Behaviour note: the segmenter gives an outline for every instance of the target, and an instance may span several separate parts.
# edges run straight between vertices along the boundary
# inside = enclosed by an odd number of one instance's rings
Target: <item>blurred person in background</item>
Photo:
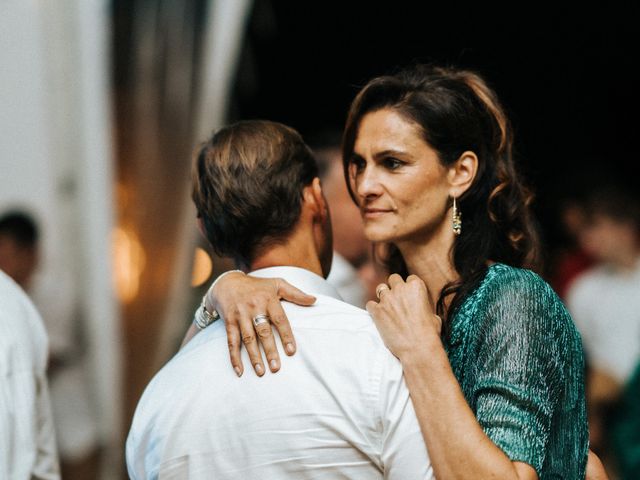
[[[560,202],[559,219],[563,236],[563,245],[554,256],[550,278],[551,285],[561,298],[566,300],[568,292],[572,284],[579,276],[593,265],[593,259],[584,249],[579,241],[581,233],[587,222],[587,215],[583,198],[576,196],[570,198],[566,198]]]
[[[37,273],[40,256],[40,237],[38,225],[31,214],[18,210],[12,210],[0,215],[0,267],[26,291],[40,311],[44,312],[43,319],[49,338],[49,350],[48,373],[52,407],[62,475],[65,480],[96,478],[99,465],[98,433],[89,390],[88,377],[84,364],[86,345],[81,329],[80,313],[77,303],[77,292],[73,285],[71,271],[58,271],[54,279]]]
[[[587,394],[590,422],[590,436],[593,449],[603,454],[603,459],[607,464],[607,453],[609,422],[613,410],[640,359],[640,203],[637,197],[624,187],[618,185],[596,189],[587,199],[586,208],[587,218],[580,234],[580,245],[596,262],[595,266],[581,275],[570,288],[567,297],[568,306],[582,335],[588,362]]]
[[[0,478],[10,480],[28,480],[32,479],[55,480],[60,478],[46,372],[48,349],[46,333],[40,317],[32,303],[17,283],[0,270]]]
[[[330,273],[326,281],[334,285],[344,300],[363,309],[368,300],[375,298],[375,286],[386,278],[386,272],[382,266],[375,263],[372,257],[372,244],[365,238],[359,210],[352,200],[344,181],[341,148],[341,132],[326,131],[310,137],[309,143],[317,160],[320,178],[326,198],[332,213],[331,218],[333,234],[334,254]]]

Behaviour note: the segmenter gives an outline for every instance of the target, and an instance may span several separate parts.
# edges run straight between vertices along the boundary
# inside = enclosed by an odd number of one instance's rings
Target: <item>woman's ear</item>
[[[199,231],[203,238],[207,239],[206,231],[203,218],[199,215],[198,215],[196,219],[197,223],[197,227]]]
[[[468,190],[476,176],[478,168],[478,157],[473,151],[465,151],[453,165],[449,168],[448,177],[450,188],[450,196],[455,198],[459,197]]]

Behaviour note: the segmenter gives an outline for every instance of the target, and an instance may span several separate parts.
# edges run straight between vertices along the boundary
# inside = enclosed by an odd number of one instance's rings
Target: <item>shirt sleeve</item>
[[[36,435],[37,449],[35,463],[32,478],[39,480],[55,480],[60,478],[54,427],[49,395],[48,382],[45,374],[43,373],[37,377],[36,396]]]
[[[380,415],[379,420],[382,427],[382,452],[381,456],[385,479],[390,480],[423,479],[434,479],[433,470],[409,393],[403,378],[400,362],[389,352],[385,350],[384,371],[381,382],[380,394]]]
[[[540,474],[548,444],[552,419],[562,391],[563,379],[563,347],[567,341],[569,317],[561,302],[548,285],[532,272],[520,270],[509,273],[488,285],[486,312],[477,314],[478,324],[475,370],[475,383],[472,389],[472,400],[478,421],[487,435],[513,461],[520,461],[529,464]]]

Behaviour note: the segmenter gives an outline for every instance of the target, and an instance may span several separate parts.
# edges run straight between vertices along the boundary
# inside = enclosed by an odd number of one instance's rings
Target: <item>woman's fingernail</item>
[[[234,367],[234,371],[235,371],[238,377],[241,377],[242,376],[242,372],[239,367]]]
[[[262,375],[264,372],[264,370],[261,364],[257,363],[255,365],[255,370],[258,375]]]
[[[287,343],[285,347],[286,352],[289,354],[293,354],[295,350],[294,345],[291,343]]]
[[[270,362],[270,367],[272,371],[277,369],[278,368],[278,364],[276,360],[274,359],[273,358]]]

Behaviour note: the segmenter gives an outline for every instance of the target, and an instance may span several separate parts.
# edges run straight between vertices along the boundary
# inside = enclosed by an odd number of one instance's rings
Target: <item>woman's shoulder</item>
[[[516,267],[500,263],[495,263],[488,267],[486,276],[481,284],[483,296],[493,298],[505,295],[514,296],[518,296],[514,299],[528,300],[531,296],[538,298],[544,298],[552,303],[561,302],[549,284],[539,275],[533,271],[528,269]]]
[[[530,270],[499,263],[495,263],[490,266],[484,279],[478,289],[476,302],[479,308],[491,314],[492,321],[496,322],[496,317],[501,318],[513,324],[518,322],[518,320],[525,321],[528,325],[544,323],[549,327],[552,322],[555,328],[572,327],[572,321],[564,305],[548,283],[538,274]]]

